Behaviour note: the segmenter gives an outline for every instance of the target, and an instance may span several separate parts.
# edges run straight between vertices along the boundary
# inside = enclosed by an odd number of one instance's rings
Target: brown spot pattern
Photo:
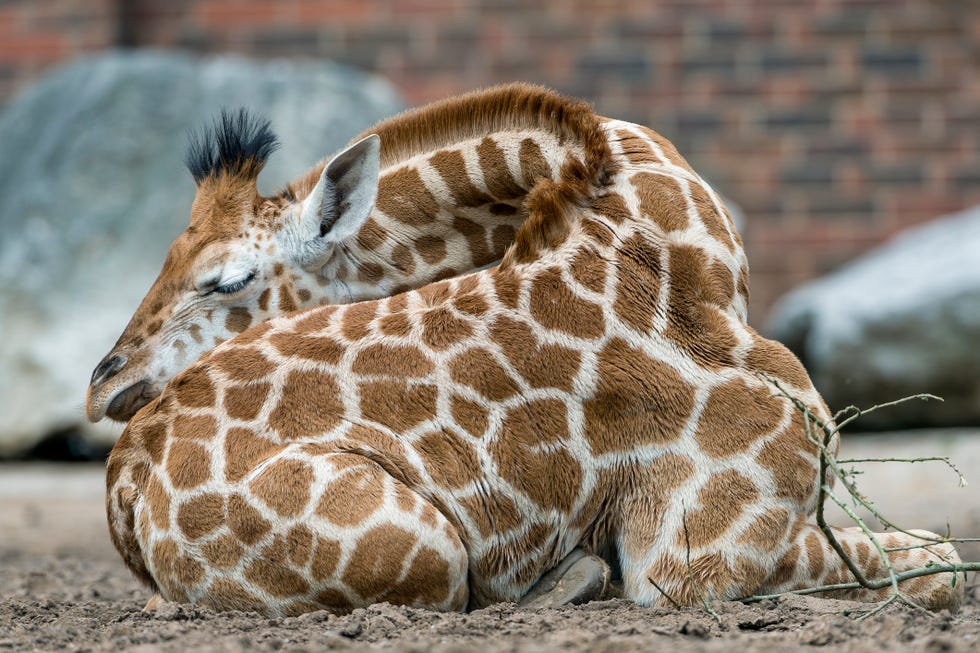
[[[213,386],[205,369],[195,368],[178,376],[171,382],[170,387],[179,402],[182,406],[194,408],[203,408],[210,407],[215,404],[216,396]]]
[[[784,346],[780,343],[766,339],[752,332],[753,340],[753,347],[747,356],[746,365],[750,370],[759,371],[803,389],[811,388],[810,380],[805,370],[797,358]]]
[[[718,212],[712,200],[704,187],[698,184],[692,184],[690,188],[691,198],[698,213],[708,233],[731,252],[735,252],[735,244],[730,236],[725,223],[725,217]]]
[[[526,188],[531,188],[540,178],[552,178],[553,173],[550,165],[544,157],[538,144],[532,138],[526,138],[521,141],[519,149],[519,157],[521,172],[524,179],[524,184]]]
[[[219,610],[240,610],[244,611],[264,608],[264,602],[252,593],[247,590],[238,583],[226,578],[218,577],[209,586],[202,603]]]
[[[342,578],[347,585],[365,599],[377,596],[391,584],[391,579],[400,577],[404,563],[415,542],[415,537],[407,531],[391,525],[384,524],[371,529],[361,537],[345,568]]]
[[[245,570],[244,574],[245,578],[270,594],[277,597],[282,598],[305,594],[309,591],[309,585],[302,576],[285,566],[261,558],[252,562]]]
[[[479,267],[493,262],[499,257],[488,248],[486,229],[481,224],[457,215],[453,220],[453,228],[463,234],[467,241],[474,267]]]
[[[571,264],[571,272],[574,279],[580,284],[593,292],[600,293],[604,292],[607,269],[607,263],[596,251],[589,247],[583,247],[574,257]]]
[[[716,458],[728,457],[748,449],[754,441],[771,433],[778,425],[783,416],[783,405],[766,387],[759,385],[751,386],[743,379],[734,379],[716,387],[712,390],[695,434],[695,438],[703,451]]]
[[[151,521],[156,528],[164,530],[170,527],[170,495],[166,489],[156,476],[155,474],[151,474],[149,478],[145,494],[150,514]]]
[[[534,319],[543,327],[564,332],[577,337],[586,338],[595,338],[604,334],[605,324],[601,306],[579,298],[563,283],[559,268],[550,268],[535,277],[530,295],[530,311]]]
[[[794,409],[792,420],[782,432],[763,446],[758,457],[759,463],[772,471],[776,484],[776,495],[781,498],[786,498],[806,504],[816,491],[818,472],[816,465],[817,458],[814,446],[807,441],[802,414]]]
[[[398,337],[402,338],[407,336],[411,333],[412,325],[408,317],[403,313],[397,313],[384,316],[378,320],[378,327],[381,333],[387,336]]]
[[[337,364],[347,347],[333,338],[329,337],[321,337],[305,335],[301,333],[283,332],[277,332],[269,336],[269,340],[283,356],[293,359],[299,358],[332,364]],[[345,314],[345,324],[347,323]]]
[[[424,467],[436,484],[444,488],[457,489],[477,480],[482,476],[479,461],[475,452],[471,446],[456,434],[448,430],[443,430],[424,435],[413,445],[425,463]]]
[[[268,383],[256,383],[244,385],[232,386],[225,389],[224,396],[224,409],[228,416],[232,418],[247,421],[255,419],[261,410],[272,386]]]
[[[747,544],[764,551],[772,551],[781,543],[789,525],[789,515],[787,511],[781,508],[775,508],[767,511],[756,518],[739,539],[739,543]]]
[[[260,463],[282,451],[284,447],[256,434],[250,429],[236,427],[229,429],[225,439],[225,476],[226,480],[233,483],[239,481],[253,471]]]
[[[632,175],[631,180],[640,203],[640,209],[644,216],[658,224],[664,232],[686,229],[688,225],[687,210],[687,201],[677,181],[667,176],[652,173],[643,172]]]
[[[449,564],[436,550],[422,545],[411,562],[406,576],[380,598],[382,600],[401,605],[414,605],[433,606],[441,604],[449,598],[451,583]]]
[[[479,403],[454,394],[450,398],[450,406],[452,415],[457,424],[474,437],[481,437],[486,431],[489,421],[489,411]]]
[[[354,341],[360,340],[370,334],[370,330],[369,325],[374,318],[377,312],[378,304],[377,300],[349,305],[345,307],[342,319],[342,335],[349,340]]]
[[[620,140],[619,144],[624,154],[629,162],[634,165],[655,164],[660,164],[661,162],[647,142],[631,132],[627,130],[620,129],[616,131],[616,135]]]
[[[538,399],[512,408],[505,417],[500,434],[487,449],[497,463],[499,474],[544,509],[569,511],[578,497],[583,474],[579,463],[563,446],[568,437],[567,415],[564,403],[555,399]]]
[[[592,208],[595,213],[611,221],[616,224],[620,224],[634,217],[626,205],[625,201],[621,195],[617,193],[610,193],[596,198],[592,202]]]
[[[699,508],[687,512],[684,522],[688,533],[679,532],[675,543],[679,547],[685,547],[689,545],[693,548],[706,546],[716,541],[740,517],[745,506],[758,499],[758,492],[753,482],[738,472],[730,469],[713,475],[701,489],[698,495]]]
[[[644,332],[648,331],[652,326],[652,321],[658,305],[662,272],[660,260],[660,249],[637,233],[624,241],[619,249],[618,268],[618,280],[613,308],[621,320],[635,329]]]
[[[468,338],[473,334],[473,329],[467,320],[456,317],[448,308],[441,307],[424,312],[421,317],[422,335],[423,342],[432,349],[441,350],[447,348]]]
[[[483,349],[471,349],[453,358],[449,364],[450,375],[453,381],[474,388],[490,401],[502,401],[514,395],[518,390],[517,384],[489,352]]]
[[[361,247],[367,250],[377,250],[386,240],[388,235],[386,230],[372,218],[370,216],[364,223],[358,232],[357,239],[357,244]]]
[[[524,189],[516,182],[511,174],[503,151],[491,137],[486,136],[476,148],[479,162],[484,174],[484,180],[491,195],[498,200],[505,200],[515,198],[524,194]]]
[[[445,259],[446,255],[446,243],[444,239],[433,235],[423,235],[416,239],[415,244],[415,248],[422,260],[431,266],[439,263]]]
[[[501,224],[494,227],[491,233],[491,238],[493,249],[493,258],[498,259],[502,257],[505,251],[510,245],[514,243],[516,233],[514,227],[509,224]]]
[[[244,550],[240,543],[233,537],[229,535],[222,535],[206,543],[201,546],[201,550],[210,565],[219,569],[226,570],[230,569],[237,565],[240,560]]]
[[[228,312],[225,323],[225,328],[232,333],[241,333],[248,329],[252,322],[252,317],[251,313],[247,308],[241,307],[232,307]]]
[[[241,495],[235,494],[228,499],[227,516],[228,524],[231,531],[241,542],[248,546],[252,546],[260,540],[271,530],[271,526],[254,507],[249,504]]]
[[[707,271],[706,258],[702,251],[689,245],[671,245],[669,251],[669,264],[671,283],[668,312],[668,324],[665,334],[703,366],[714,369],[735,364],[732,351],[737,341],[721,311],[728,307],[728,301],[724,288],[719,288]]]
[[[411,250],[404,243],[399,243],[392,248],[391,259],[393,264],[402,274],[409,276],[414,273],[416,265],[414,255]]]
[[[411,226],[423,226],[435,220],[438,210],[438,204],[426,186],[418,170],[413,167],[403,167],[382,177],[379,183],[376,206],[388,216],[395,220]]]
[[[435,417],[438,391],[435,385],[421,384],[410,384],[403,380],[385,381],[367,382],[362,385],[360,391],[360,401],[361,413],[363,417],[388,427],[397,432],[404,432],[427,420]]]
[[[429,162],[438,172],[449,189],[456,205],[464,207],[476,207],[490,202],[494,199],[480,191],[473,183],[466,169],[464,157],[459,150],[441,150],[429,157]]]
[[[316,509],[316,514],[339,526],[348,527],[358,525],[380,507],[384,499],[384,473],[374,463],[365,463],[342,471],[323,491]]]
[[[324,538],[317,536],[316,541],[311,568],[311,572],[313,579],[317,582],[322,582],[331,577],[336,569],[342,552],[341,543],[335,540]]]
[[[236,382],[246,382],[263,380],[275,369],[275,365],[264,356],[256,347],[238,347],[223,350],[210,355],[210,362],[213,366],[225,373],[230,380]]]
[[[176,521],[178,526],[187,538],[191,540],[196,540],[216,530],[224,521],[224,498],[217,494],[204,494],[192,498],[180,505],[178,509]]]
[[[295,517],[301,515],[309,500],[311,487],[314,477],[311,467],[306,462],[290,459],[280,459],[267,466],[250,484],[251,492],[280,515],[287,517]]]
[[[617,338],[611,340],[599,354],[599,377],[594,396],[584,402],[585,427],[584,431],[595,455],[617,451],[627,451],[637,446],[649,444],[666,444],[678,437],[694,406],[694,389],[669,365],[652,359],[642,351],[632,347],[625,341]]]
[[[359,375],[374,375],[395,377],[416,378],[426,376],[432,372],[433,364],[420,349],[411,346],[375,344],[363,348],[357,355],[351,367],[352,372]]]
[[[557,344],[539,345],[530,325],[501,315],[491,327],[491,337],[501,348],[510,363],[533,388],[552,387],[570,391],[580,365],[580,352]]]
[[[184,440],[175,440],[171,444],[167,459],[167,470],[173,486],[177,489],[189,489],[197,487],[207,481],[211,474],[210,470],[211,456],[205,448],[193,442]]]
[[[283,439],[294,440],[307,438],[325,433],[339,424],[345,411],[338,385],[332,375],[318,371],[297,369],[290,372],[283,387],[280,401],[269,417],[269,425],[278,432]]]

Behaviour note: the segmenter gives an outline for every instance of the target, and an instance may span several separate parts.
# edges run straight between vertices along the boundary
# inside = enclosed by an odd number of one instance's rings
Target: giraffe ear
[[[380,159],[380,139],[375,133],[357,142],[335,156],[325,167],[317,183],[304,205],[301,220],[305,232],[318,235],[330,242],[338,242],[354,235],[367,219],[375,203],[378,187]]]

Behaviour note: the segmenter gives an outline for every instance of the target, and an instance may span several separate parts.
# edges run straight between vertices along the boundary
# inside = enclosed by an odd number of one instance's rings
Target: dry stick
[[[863,458],[839,459],[835,462],[839,465],[858,463],[877,462],[901,462],[905,463],[928,462],[932,461],[937,462],[943,462],[958,475],[958,487],[964,487],[968,484],[964,476],[951,460],[947,457],[938,457],[904,458]]]
[[[648,576],[648,581],[673,605],[675,609],[681,609],[682,606],[669,595],[652,577]]]
[[[686,523],[686,507],[682,513],[682,525],[685,537],[686,555],[686,564],[691,584],[692,590],[701,603],[704,609],[720,624],[721,622],[720,616],[712,609],[708,601],[700,591],[696,582],[691,564],[690,555],[691,550],[688,531]]]
[[[816,517],[818,525],[832,547],[857,580],[853,583],[837,584],[789,591],[781,594],[811,594],[842,589],[879,589],[888,585],[892,586],[892,595],[873,609],[862,615],[859,619],[867,618],[879,612],[897,599],[917,608],[922,608],[897,588],[898,582],[912,578],[939,573],[954,573],[952,582],[955,586],[957,572],[980,571],[980,563],[937,564],[930,562],[926,567],[896,574],[887,556],[887,551],[877,540],[863,521],[830,491],[825,482],[828,468],[841,480],[853,500],[865,507],[885,525],[927,542],[940,543],[959,541],[972,541],[980,538],[927,538],[901,529],[882,516],[860,493],[854,483],[848,480],[848,474],[842,471],[838,465],[841,461],[832,460],[828,448],[833,439],[845,425],[863,415],[882,408],[896,405],[912,399],[943,399],[930,395],[917,395],[874,406],[863,411],[854,406],[847,407],[834,416],[835,420],[847,412],[854,413],[832,428],[809,410],[803,402],[787,392],[776,379],[759,372],[759,377],[770,383],[803,414],[807,437],[820,451],[820,480]],[[888,578],[868,581],[843,549],[824,517],[824,503],[827,496],[831,497],[862,529],[877,549],[889,574]],[[750,602],[779,597],[780,593],[770,595],[746,597],[742,602]],[[961,485],[966,483],[960,471],[947,459],[937,457],[951,467],[958,475]],[[822,441],[813,436],[811,422],[823,431],[824,437]],[[876,462],[881,459],[855,459],[847,462]],[[902,462],[917,462],[925,459],[906,459]],[[923,544],[904,548],[916,548],[930,546]]]
[[[891,584],[891,578],[883,578],[869,581],[867,587],[858,582],[843,583],[809,588],[805,588],[766,595],[755,595],[740,599],[744,603],[751,603],[778,598],[787,594],[802,595],[807,595],[839,590],[864,589],[880,589]],[[894,576],[899,582],[937,573],[955,573],[960,571],[959,565],[932,563],[932,566],[923,567],[898,573]]]

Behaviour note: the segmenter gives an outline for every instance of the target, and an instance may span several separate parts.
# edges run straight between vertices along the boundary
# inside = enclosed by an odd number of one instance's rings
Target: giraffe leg
[[[737,598],[739,594],[737,580],[742,576],[755,576],[757,585],[765,575],[764,570],[747,567],[744,563],[732,564],[732,548],[724,538],[705,542],[684,536],[684,508],[679,500],[673,501],[661,494],[650,493],[627,501],[623,511],[622,526],[616,542],[622,572],[624,596],[642,605],[673,606],[678,607],[700,605],[705,602]]]
[[[185,537],[149,547],[150,569],[164,599],[201,603],[220,610],[252,610],[272,616],[292,615],[324,609],[339,613],[381,602],[444,610],[465,610],[468,599],[468,558],[456,529],[436,507],[369,459],[359,454],[326,452],[313,455],[301,445],[293,445],[263,462],[243,483],[229,486],[221,499],[223,523],[211,523],[208,537]],[[205,529],[189,520],[204,513],[188,511],[183,531],[195,535]]]
[[[854,582],[853,575],[816,525],[804,524],[789,549],[778,562],[774,571],[756,593],[771,594],[804,588]],[[958,609],[964,597],[964,578],[959,578],[954,588],[951,573],[941,573],[906,580],[899,583],[899,590],[921,606],[933,610],[949,609],[953,611]],[[868,580],[887,578],[888,574],[880,556],[871,542],[860,528],[833,528],[837,541]],[[927,566],[931,563],[957,563],[961,560],[951,543],[929,545],[923,548],[913,548],[886,552],[895,574]],[[818,594],[822,596],[868,602],[874,602],[886,599],[892,594],[891,585],[876,590],[858,589],[834,591]],[[926,544],[924,540],[898,532],[874,534],[884,549],[915,546]],[[935,533],[919,530],[910,532],[928,538],[938,538]]]
[[[582,548],[576,548],[553,569],[547,573],[530,589],[528,593],[518,604],[524,607],[556,607],[583,603],[604,598],[609,588],[611,572],[608,564],[601,557],[586,553]]]

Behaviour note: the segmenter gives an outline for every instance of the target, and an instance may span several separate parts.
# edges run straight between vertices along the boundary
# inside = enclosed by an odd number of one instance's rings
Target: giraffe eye
[[[254,280],[257,272],[253,271],[241,279],[225,284],[216,286],[213,291],[222,294],[233,294],[242,290]]]

